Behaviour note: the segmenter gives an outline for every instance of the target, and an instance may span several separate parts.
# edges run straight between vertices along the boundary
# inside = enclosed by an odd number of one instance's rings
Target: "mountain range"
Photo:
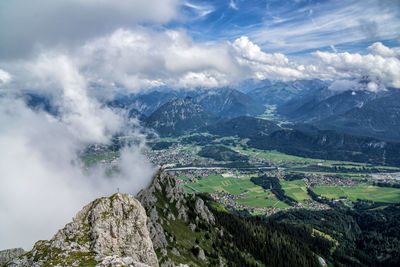
[[[197,129],[211,124],[217,121],[217,116],[201,107],[193,98],[188,97],[182,98],[175,99],[163,105],[144,120],[146,126],[156,130],[161,136],[175,136],[184,134]]]
[[[203,93],[198,95],[195,99],[201,106],[210,111],[220,116],[229,117],[234,117],[247,115],[254,116],[258,115],[263,114],[265,109],[263,105],[258,103],[254,99],[247,95],[237,90],[228,88],[223,88],[216,90],[209,90]]]
[[[398,89],[390,88],[384,91],[374,92],[365,90],[364,81],[360,81],[359,91],[352,88],[331,89],[328,83],[317,80],[299,80],[291,82],[274,82],[270,84],[265,82],[266,86],[255,89],[246,94],[231,88],[218,88],[206,90],[155,91],[139,95],[117,96],[113,100],[106,103],[110,108],[126,109],[129,117],[135,117],[142,121],[145,126],[153,129],[161,136],[177,136],[200,131],[222,136],[237,136],[254,140],[264,143],[268,141],[270,147],[274,146],[287,152],[283,147],[288,137],[313,136],[319,136],[325,130],[331,130],[329,136],[361,136],[357,138],[346,138],[357,143],[365,137],[373,137],[374,143],[384,142],[392,144],[400,141],[400,94]],[[49,113],[56,110],[49,99],[43,96],[26,95],[24,99],[32,109],[47,109]],[[318,149],[305,139],[301,139],[296,141],[304,147],[300,150],[290,149],[290,153],[303,154],[307,149],[311,152],[305,154],[313,157],[320,156],[332,158],[332,153],[316,153]],[[263,117],[264,105],[276,105],[275,116],[266,121]],[[383,163],[382,159],[371,159],[366,157],[358,159],[354,156],[350,157],[357,161],[363,159]],[[389,154],[397,158],[391,151]],[[287,121],[281,125],[282,120]]]
[[[264,105],[281,105],[291,100],[296,99],[305,95],[312,93],[321,88],[326,87],[326,83],[320,80],[314,79],[316,80],[298,80],[291,82],[285,82],[279,81],[267,86],[256,88],[248,93],[249,96],[256,100],[260,103]]]
[[[372,136],[388,140],[396,141],[400,141],[400,90],[393,89],[390,91],[385,93],[385,96],[371,99],[364,104],[345,111],[347,112],[333,114],[325,120],[321,120],[316,123],[317,127],[324,129],[331,129],[353,134]]]

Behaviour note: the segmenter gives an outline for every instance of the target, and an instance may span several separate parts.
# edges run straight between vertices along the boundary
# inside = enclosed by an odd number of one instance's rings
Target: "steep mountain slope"
[[[279,105],[284,103],[292,99],[298,95],[298,90],[289,84],[282,82],[277,82],[272,85],[254,89],[247,94],[254,99],[256,99],[259,103],[271,105],[275,105],[275,104]]]
[[[271,85],[271,83],[269,80],[265,79],[266,80],[252,79],[247,79],[243,81],[236,85],[235,86],[236,89],[244,93],[247,93],[254,89]]]
[[[130,110],[129,108],[128,114],[128,118],[136,118],[141,121],[143,121],[147,118],[146,117],[143,113],[140,112],[136,109],[135,108],[131,108]]]
[[[258,88],[253,90],[248,93],[249,96],[263,104],[274,105],[281,105],[295,98],[297,98],[315,91],[327,85],[322,80],[313,79],[315,80],[298,80],[291,82],[276,82],[271,85]]]
[[[366,91],[346,91],[341,93],[333,95],[321,100],[320,94],[312,96],[311,99],[293,109],[293,107],[292,103],[288,103],[287,107],[292,107],[292,108],[281,107],[279,110],[281,114],[283,114],[287,117],[292,120],[301,121],[314,121],[323,119],[333,115],[337,115],[342,114],[346,112],[355,107],[359,108],[366,104],[369,101],[377,97],[377,94],[372,92]],[[299,99],[295,102],[301,103],[305,100]]]
[[[125,105],[127,104],[117,101],[111,101],[107,103],[107,106],[112,109],[117,111],[124,111],[124,109],[127,113],[127,117],[130,118],[136,118],[141,121],[144,121],[146,117],[143,113],[140,112],[136,109]]]
[[[273,149],[289,154],[313,158],[339,160],[361,162],[367,162],[376,164],[400,166],[400,144],[387,142],[374,138],[349,135],[340,133],[333,131],[310,131],[288,130],[280,130],[268,135],[261,135],[253,136],[248,143],[249,145],[257,148],[270,150]]]
[[[304,113],[300,108],[303,106],[309,106],[309,105],[313,106],[322,101],[336,94],[337,93],[331,90],[327,87],[323,87],[316,90],[312,90],[307,92],[305,92],[301,95],[279,106],[278,106],[277,110],[278,114],[282,115],[290,119],[292,114],[296,115],[298,111],[302,114]],[[304,104],[309,103],[306,105]]]
[[[236,135],[240,137],[245,138],[258,134],[269,134],[277,130],[281,129],[279,126],[272,122],[267,120],[246,116],[241,116],[233,119],[220,121],[214,125],[208,126],[206,129],[212,134],[223,136],[234,136]]]
[[[286,212],[277,213],[271,216],[272,219],[281,222],[290,223],[297,226],[309,227],[323,233],[331,239],[336,241],[333,257],[334,266],[383,266],[387,267],[392,266],[398,266],[400,261],[400,227],[398,223],[400,219],[400,204],[377,203],[366,201],[358,201],[351,208],[343,204],[331,201],[314,193],[310,193],[315,201],[321,201],[329,204],[331,209],[319,211],[312,211],[305,209],[298,209]]]
[[[73,221],[57,232],[55,236],[49,241],[38,241],[32,250],[9,263],[5,266],[100,266],[158,266],[158,261],[147,228],[147,217],[145,211],[140,203],[130,195],[118,193],[110,197],[103,197],[92,202],[83,208],[75,217]]]
[[[221,116],[232,117],[244,115],[258,115],[263,113],[265,109],[264,106],[258,103],[247,95],[237,90],[228,88],[223,88],[219,89],[211,90],[200,93],[195,99],[203,108]]]
[[[400,141],[400,90],[394,90],[387,96],[375,99],[362,106],[354,108],[342,114],[335,115],[315,124],[319,127],[326,129],[332,129],[349,133],[376,137],[389,140]]]
[[[146,126],[154,129],[162,136],[175,136],[180,135],[211,124],[217,120],[217,117],[195,102],[193,98],[188,97],[183,99],[176,99],[163,105],[148,117],[145,121]]]
[[[137,197],[146,210],[149,219],[147,224],[150,235],[161,266],[174,266],[180,263],[192,266],[202,266],[213,263],[217,264],[220,260],[217,255],[213,256],[211,236],[215,236],[220,234],[220,230],[215,227],[215,218],[204,204],[203,200],[192,195],[188,195],[175,179],[172,175],[160,170],[156,175],[151,185],[140,192]]]
[[[154,91],[146,94],[134,95],[122,95],[118,96],[113,100],[108,102],[108,106],[116,106],[122,108],[128,109],[129,110],[134,109],[143,114],[147,116],[149,115],[161,106],[166,103],[178,97],[177,93],[173,91],[168,91],[162,92],[158,91]]]

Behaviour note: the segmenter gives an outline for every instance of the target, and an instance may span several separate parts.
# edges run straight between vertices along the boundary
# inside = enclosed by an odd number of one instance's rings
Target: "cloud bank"
[[[176,16],[179,0],[110,0],[42,0],[38,1],[14,0],[12,1],[0,1],[0,59],[9,59],[25,57],[44,47],[63,46],[69,46],[81,43],[89,39],[109,33],[120,27],[129,27],[138,23],[162,23],[167,22]]]
[[[400,48],[389,48],[378,42],[368,46],[369,54],[327,52],[319,51],[311,53],[314,59],[305,64],[290,60],[287,56],[281,53],[266,53],[246,36],[238,37],[234,42],[212,43],[202,43],[196,42],[184,31],[169,30],[157,31],[143,27],[138,27],[132,30],[119,29],[109,35],[86,42],[83,46],[69,54],[68,57],[74,60],[82,73],[90,82],[98,85],[110,91],[121,90],[121,86],[129,92],[139,92],[156,87],[183,88],[192,88],[232,86],[246,79],[261,79],[280,80],[311,79],[315,78],[331,80],[368,77],[377,86],[369,86],[367,90],[378,90],[390,87],[400,88],[400,78],[397,74],[400,69],[399,53]]]
[[[47,239],[72,218],[81,207],[97,197],[110,195],[120,189],[124,192],[135,194],[149,183],[155,169],[140,152],[144,145],[144,136],[130,130],[126,133],[137,140],[136,145],[126,147],[122,149],[118,166],[119,172],[107,174],[105,169],[99,166],[87,169],[83,165],[78,154],[89,144],[109,144],[112,135],[125,131],[128,126],[121,115],[101,105],[87,94],[86,80],[68,58],[60,55],[50,57],[43,54],[35,61],[26,65],[31,71],[32,79],[38,82],[47,93],[51,94],[61,113],[56,117],[42,111],[35,111],[27,107],[21,99],[8,92],[0,97],[0,187],[0,215],[2,222],[0,229],[0,249],[22,246],[26,249],[30,249],[34,242],[41,239]]]
[[[371,81],[366,89],[372,91],[376,91],[380,88],[384,89],[387,87],[391,87],[400,88],[400,48],[390,48],[385,46],[381,43],[377,42],[368,47],[371,53],[364,55],[357,53],[350,53],[346,52],[342,53],[336,53],[322,52],[318,51],[312,54],[319,60],[319,64],[322,73],[324,73],[334,79],[345,78],[359,78],[366,77]]]

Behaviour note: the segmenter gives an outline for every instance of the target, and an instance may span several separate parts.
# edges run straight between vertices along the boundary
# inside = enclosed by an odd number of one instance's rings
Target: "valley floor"
[[[275,151],[261,150],[247,146],[247,140],[236,137],[221,137],[209,135],[196,134],[177,138],[166,138],[149,141],[149,148],[144,153],[153,164],[164,167],[168,172],[174,173],[187,192],[202,193],[209,193],[214,200],[236,211],[257,215],[269,215],[284,210],[300,209],[321,210],[330,209],[328,204],[319,202],[312,198],[312,193],[332,202],[339,201],[350,207],[359,200],[371,201],[382,203],[400,203],[400,168],[387,166],[380,166],[363,163],[314,159],[289,155]],[[119,152],[110,150],[104,147],[98,147],[84,153],[83,158],[87,168],[100,163],[113,171],[119,159]],[[257,184],[257,178],[263,176],[277,179],[278,183],[271,187],[263,187]]]

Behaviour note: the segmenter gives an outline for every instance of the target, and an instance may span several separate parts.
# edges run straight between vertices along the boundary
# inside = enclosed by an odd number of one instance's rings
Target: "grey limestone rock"
[[[152,183],[149,187],[140,191],[137,197],[147,211],[148,217],[148,229],[155,249],[158,249],[160,258],[159,259],[161,266],[176,266],[169,257],[171,254],[177,257],[184,257],[189,251],[173,238],[175,232],[170,232],[174,225],[178,224],[190,231],[195,231],[200,222],[211,224],[215,224],[215,218],[204,203],[202,199],[193,194],[188,194],[180,184],[178,183],[173,175],[161,169],[156,174]],[[199,246],[199,259],[206,261],[205,252]]]
[[[118,193],[110,197],[97,199],[86,206],[76,215],[73,221],[57,232],[55,236],[49,241],[38,241],[32,250],[16,261],[6,266],[40,266],[44,264],[68,266],[88,265],[92,266],[96,263],[99,266],[158,266],[158,262],[149,233],[147,229],[147,217],[144,209],[138,200],[127,194]]]
[[[198,253],[197,257],[201,260],[206,261],[206,259],[205,254],[203,249],[197,245],[194,247],[197,248],[199,252]]]
[[[199,199],[196,200],[195,204],[195,208],[196,212],[200,215],[201,218],[209,223],[213,224],[215,223],[215,219],[213,215],[205,205],[203,200],[199,198]]]
[[[11,260],[18,257],[26,252],[21,248],[14,248],[12,249],[8,249],[0,251],[0,266],[1,266]]]

